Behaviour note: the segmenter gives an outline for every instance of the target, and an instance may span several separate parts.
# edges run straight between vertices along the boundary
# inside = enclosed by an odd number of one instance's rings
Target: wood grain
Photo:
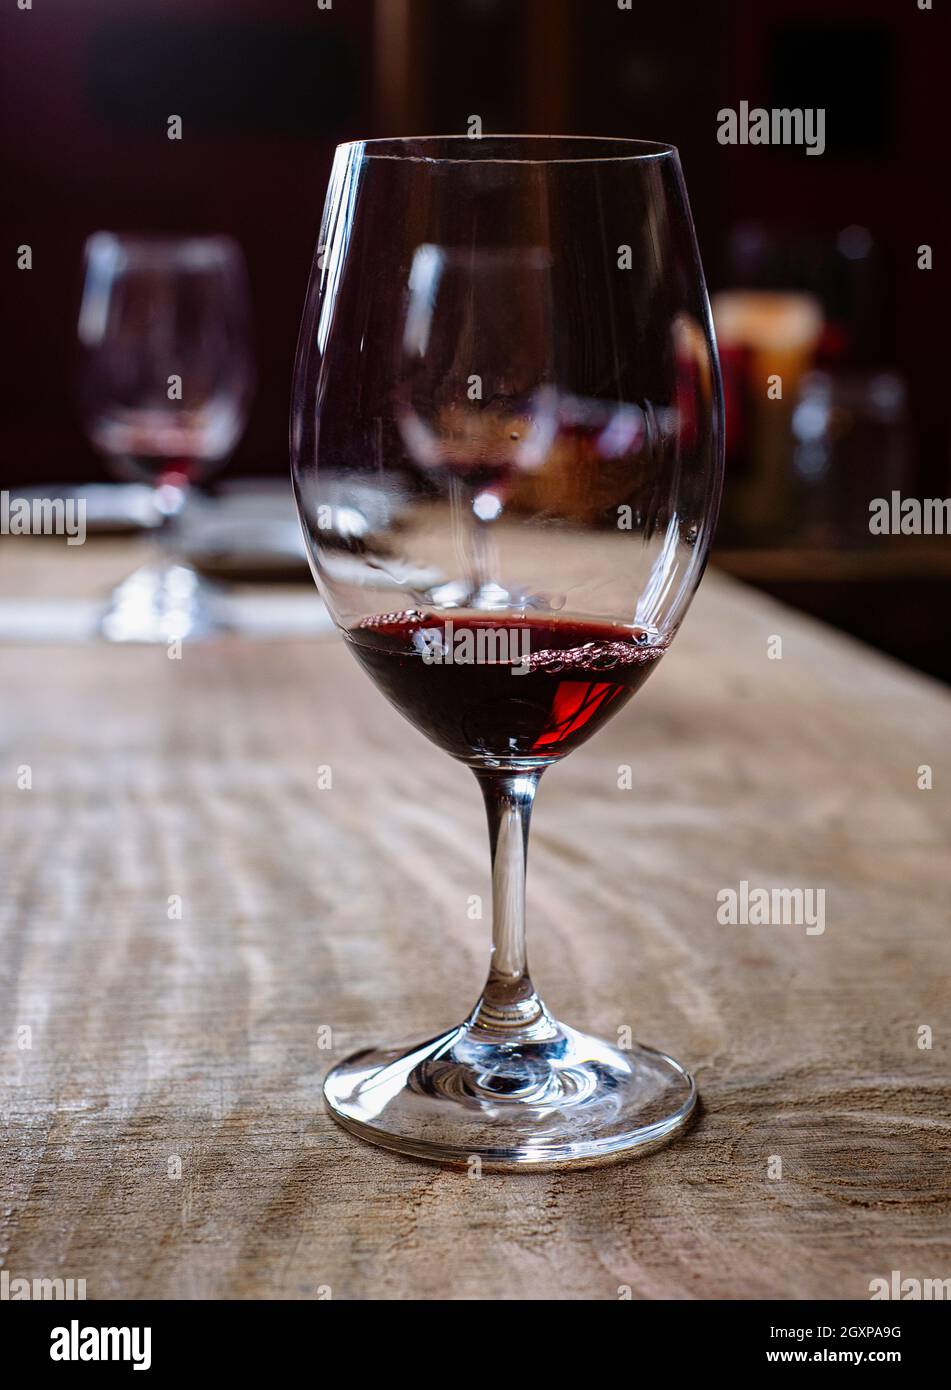
[[[693,1130],[666,1150],[605,1170],[472,1178],[370,1149],[337,1129],[322,1112],[319,1079],[333,1059],[362,1044],[428,1034],[458,1019],[477,993],[486,963],[488,924],[467,919],[469,894],[488,896],[487,852],[478,794],[469,773],[407,730],[338,643],[219,642],[170,661],[164,651],[88,645],[2,648],[2,1096],[0,1258],[12,1276],[86,1278],[89,1297],[392,1298],[614,1299],[625,1286],[637,1297],[866,1298],[872,1277],[951,1275],[951,1146],[948,1069],[951,699],[943,689],[713,574],[668,658],[629,709],[543,782],[536,809],[529,881],[532,972],[551,1006],[566,1020],[613,1037],[621,1026],[689,1063],[700,1081],[704,1110]],[[745,879],[755,885],[826,889],[826,929],[719,925],[716,893]],[[919,765],[933,767],[934,789],[917,788]],[[783,636],[782,660],[767,659],[769,636]],[[622,764],[633,767],[633,789],[617,787]],[[918,1047],[921,1026],[933,1028],[932,1049]],[[23,764],[31,768],[32,790],[16,786]],[[770,1156],[782,1159],[782,1179],[768,1178]],[[40,585],[53,591],[47,550]]]

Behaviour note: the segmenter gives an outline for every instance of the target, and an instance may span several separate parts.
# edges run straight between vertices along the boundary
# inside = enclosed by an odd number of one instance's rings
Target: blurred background
[[[782,0],[618,5],[617,0],[330,0],[139,0],[41,0],[22,11],[11,1],[3,12],[4,292],[9,356],[2,383],[0,487],[24,490],[88,485],[113,476],[83,430],[76,408],[76,336],[84,241],[95,230],[228,235],[244,253],[250,286],[256,385],[242,440],[212,488],[223,496],[246,480],[286,480],[288,397],[299,320],[334,145],[361,136],[464,132],[475,114],[486,131],[615,135],[669,141],[679,146],[714,308],[723,363],[728,432],[728,482],[715,562],[726,570],[942,678],[951,679],[951,552],[947,536],[870,536],[869,501],[880,496],[951,496],[946,288],[947,122],[940,118],[948,36],[946,16],[903,0]],[[745,100],[754,106],[826,108],[826,149],[819,158],[796,147],[720,145],[717,112]],[[783,401],[764,401],[760,383],[772,371],[783,376]],[[918,269],[921,245],[933,247],[934,269]],[[32,250],[32,270],[19,268],[16,247]],[[167,138],[171,114],[181,117],[182,139]],[[285,578],[309,577],[291,562]]]

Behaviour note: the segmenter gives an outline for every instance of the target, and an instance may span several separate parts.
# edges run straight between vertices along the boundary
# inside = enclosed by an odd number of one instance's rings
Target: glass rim
[[[120,257],[128,263],[149,267],[172,264],[195,268],[220,264],[240,256],[240,247],[234,237],[224,233],[189,233],[181,234],[161,232],[121,231],[99,229],[87,235],[84,246],[84,256],[90,261],[105,257]]]
[[[677,146],[664,142],[609,136],[492,133],[476,137],[456,134],[395,137],[379,137],[341,142],[337,147],[337,152],[360,153],[365,159],[387,159],[436,164],[485,164],[496,163],[533,165],[648,161],[678,156]],[[486,146],[520,144],[541,146],[538,153],[522,155],[488,153]],[[441,152],[448,145],[454,145],[469,152],[457,155]],[[576,153],[555,153],[555,148],[561,146]],[[427,145],[440,152],[427,154]]]

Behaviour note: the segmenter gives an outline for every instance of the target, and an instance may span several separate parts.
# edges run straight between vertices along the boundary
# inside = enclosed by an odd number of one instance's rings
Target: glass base
[[[137,570],[118,586],[100,623],[100,634],[108,641],[168,644],[177,640],[199,640],[212,637],[229,629],[219,609],[220,589],[204,580],[190,566],[177,562],[165,565],[146,566]]]
[[[516,1044],[481,1040],[470,1023],[408,1049],[363,1050],[334,1067],[324,1081],[324,1095],[332,1116],[346,1129],[373,1144],[420,1158],[467,1167],[476,1157],[485,1168],[495,1170],[593,1165],[649,1150],[670,1139],[687,1124],[697,1102],[696,1084],[680,1064],[663,1054],[636,1044],[625,1051],[549,1019],[544,1039]]]

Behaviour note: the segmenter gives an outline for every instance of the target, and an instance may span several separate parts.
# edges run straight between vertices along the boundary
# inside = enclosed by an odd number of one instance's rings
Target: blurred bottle
[[[868,228],[854,224],[823,237],[770,230],[756,223],[741,223],[731,233],[727,256],[727,289],[714,297],[713,310],[723,365],[728,463],[723,532],[734,543],[758,545],[794,541],[803,521],[803,470],[813,479],[807,488],[814,517],[823,512],[817,491],[837,488],[835,450],[829,456],[833,475],[819,467],[817,456],[802,453],[803,440],[793,432],[793,414],[806,378],[813,368],[823,368],[830,401],[857,402],[858,416],[866,419],[863,438],[878,471],[888,473],[896,443],[884,445],[887,456],[879,458],[880,441],[872,422],[878,408],[861,404],[862,399],[904,390],[883,359],[884,329],[884,277],[881,251]],[[818,377],[807,394],[805,420],[818,405]],[[834,379],[844,373],[840,392]],[[838,506],[830,496],[830,516]],[[781,381],[781,398],[774,382]]]
[[[857,548],[870,544],[869,503],[875,497],[888,497],[893,490],[906,491],[911,485],[910,427],[905,384],[895,372],[853,370],[817,371],[804,378],[793,414],[795,495],[792,512],[798,544]]]
[[[804,375],[811,369],[824,324],[821,306],[813,296],[801,293],[742,290],[720,292],[713,300],[713,315],[726,378],[728,466],[734,465],[730,497],[733,525],[761,543],[778,535],[788,523],[792,480],[792,414]]]

